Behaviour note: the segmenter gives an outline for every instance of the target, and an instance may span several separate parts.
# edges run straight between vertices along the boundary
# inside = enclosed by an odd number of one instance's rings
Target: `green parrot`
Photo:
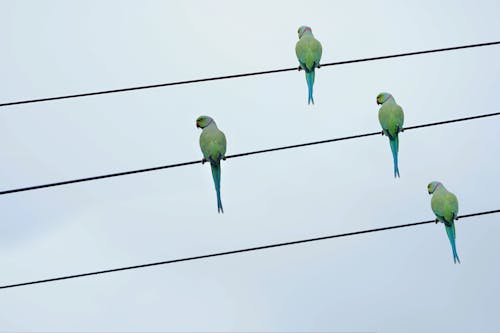
[[[377,104],[381,105],[378,115],[380,124],[383,130],[382,135],[387,135],[389,139],[391,149],[393,157],[394,167],[394,177],[400,177],[398,165],[398,161],[399,141],[398,134],[403,131],[404,114],[402,109],[395,101],[392,95],[388,93],[380,93],[377,97]]]
[[[437,218],[436,223],[440,221],[444,223],[448,238],[451,244],[454,262],[459,264],[460,262],[456,249],[455,239],[456,235],[454,221],[457,217],[458,213],[458,201],[456,196],[450,192],[440,183],[440,182],[434,181],[428,184],[428,193],[432,194],[431,205],[432,209]]]
[[[322,47],[320,42],[314,38],[311,28],[307,26],[301,26],[298,30],[298,34],[299,40],[296,44],[295,52],[300,65],[298,70],[304,69],[308,88],[308,104],[314,104],[313,93],[313,87],[315,76],[315,68],[319,68],[322,52]]]
[[[221,200],[220,189],[221,172],[220,161],[221,159],[225,160],[226,146],[226,138],[223,132],[219,130],[214,120],[208,116],[199,116],[196,121],[196,126],[202,129],[199,141],[200,147],[203,154],[203,159],[201,163],[210,162],[217,198],[218,213],[223,213],[223,209]]]

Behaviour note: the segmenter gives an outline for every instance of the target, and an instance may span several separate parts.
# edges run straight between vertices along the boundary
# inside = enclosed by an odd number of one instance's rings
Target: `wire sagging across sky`
[[[90,272],[45,279],[0,286],[0,289],[5,289],[45,283],[78,278],[82,277],[105,274],[129,270],[140,269],[149,267],[176,263],[211,258],[241,253],[257,251],[267,249],[294,245],[336,238],[347,237],[362,234],[371,233],[389,230],[416,226],[426,224],[433,223],[437,220],[429,220],[411,223],[357,231],[347,233],[331,235],[280,243],[266,245],[229,251],[182,258],[170,260],[137,265]],[[495,210],[486,211],[462,215],[457,217],[457,219],[461,219],[485,215],[500,213],[500,209]]]
[[[91,96],[116,93],[164,87],[178,85],[190,84],[211,81],[231,79],[242,77],[254,76],[292,71],[298,70],[298,66],[295,67],[263,71],[238,74],[214,77],[181,81],[124,88],[100,91],[76,94],[42,98],[0,103],[0,107],[10,106],[66,99],[79,98]],[[425,54],[452,51],[473,48],[497,45],[500,44],[500,41],[493,41],[484,43],[472,44],[436,49],[418,51],[381,56],[349,60],[337,62],[326,63],[319,65],[322,67],[335,66],[356,63],[403,57]]]
[[[121,172],[101,175],[58,182],[32,186],[0,191],[0,195],[5,195],[20,192],[36,190],[46,188],[66,185],[103,179],[161,170],[180,167],[202,163],[201,159],[200,160],[191,161],[148,168]],[[226,156],[226,159],[236,158],[241,157],[278,151],[329,143],[343,141],[371,136],[381,135],[380,129],[379,131],[323,140],[299,144],[278,147],[235,154]],[[404,128],[405,131],[410,130],[447,124],[452,123],[461,122],[496,116],[500,116],[500,112],[485,114],[436,122],[412,126]]]

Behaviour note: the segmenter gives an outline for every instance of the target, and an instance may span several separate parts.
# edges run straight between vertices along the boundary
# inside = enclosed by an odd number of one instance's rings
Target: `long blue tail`
[[[212,174],[215,186],[215,188],[217,196],[217,201],[218,211],[219,213],[224,212],[223,209],[221,200],[220,189],[221,172],[220,161],[216,161],[218,162],[211,162],[211,166]]]
[[[449,226],[445,225],[446,231],[452,248],[454,263],[460,263],[460,262],[456,249],[455,239],[456,233],[455,235],[455,230],[453,222],[452,222],[451,226]]]
[[[305,72],[307,84],[308,86],[308,104],[314,104],[313,93],[313,88],[315,77],[315,72],[314,67],[312,71],[307,71]]]
[[[394,167],[394,177],[400,177],[398,166],[398,156],[399,144],[399,140],[397,134],[396,135],[395,139],[389,138],[392,153],[393,157]]]

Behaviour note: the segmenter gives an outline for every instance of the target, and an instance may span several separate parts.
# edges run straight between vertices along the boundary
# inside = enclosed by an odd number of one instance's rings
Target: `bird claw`
[[[298,66],[298,71],[301,71],[302,70],[301,66]]]
[[[202,164],[206,163],[207,161],[204,157],[201,161]]]
[[[316,68],[321,68],[321,65],[319,63]]]
[[[439,220],[440,219],[435,219],[435,223],[438,224]]]
[[[226,160],[226,156],[223,156],[222,159],[223,160],[225,161]]]
[[[384,136],[385,135],[383,130],[382,129],[381,135]]]

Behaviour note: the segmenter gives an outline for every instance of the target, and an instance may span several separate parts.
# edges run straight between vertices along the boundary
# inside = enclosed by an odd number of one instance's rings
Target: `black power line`
[[[99,95],[116,93],[139,90],[149,89],[163,87],[196,83],[237,78],[244,77],[278,73],[297,70],[299,67],[292,67],[288,68],[238,74],[214,77],[181,81],[132,87],[108,90],[85,93],[59,96],[10,102],[0,103],[0,107],[17,105],[22,104],[34,103],[65,99],[78,98]],[[394,58],[441,52],[489,46],[500,44],[500,41],[466,45],[444,48],[427,50],[412,52],[389,55],[375,57],[356,59],[344,61],[321,64],[321,67],[335,66],[362,62],[366,62]]]
[[[348,140],[377,135],[381,135],[381,131],[376,131],[378,132],[373,132],[349,136],[330,139],[300,144],[285,146],[274,148],[267,149],[254,151],[245,153],[241,153],[228,156],[226,158],[230,158],[241,157],[251,155],[271,152],[275,151],[284,150],[303,147],[315,145],[335,142]],[[493,113],[480,115],[437,122],[418,125],[415,126],[405,127],[403,131],[447,124],[451,123],[460,122],[478,119],[483,118],[496,116],[500,115],[500,112]],[[1,191],[0,195],[3,194]]]
[[[163,261],[144,264],[110,269],[91,272],[64,276],[13,284],[0,286],[1,289],[20,287],[29,285],[46,283],[95,275],[112,273],[122,271],[138,269],[156,266],[176,263],[217,257],[241,253],[257,251],[267,249],[287,246],[313,242],[336,238],[352,236],[362,234],[371,233],[394,229],[416,226],[435,222],[437,220],[429,220],[418,222],[405,224],[378,228],[372,229],[368,229],[352,232],[305,239],[287,242],[273,244],[242,249],[196,256]],[[458,216],[457,219],[461,219],[484,215],[500,213],[500,209],[496,210],[486,211]]]
[[[101,175],[64,181],[45,184],[0,191],[0,195],[5,195],[20,192],[35,190],[52,187],[97,180],[116,177],[161,170],[197,164],[202,163],[201,159],[193,161],[179,163],[154,167],[115,173]],[[299,144],[285,146],[254,151],[230,155],[226,156],[226,159],[236,158],[240,157],[296,148],[336,142],[371,136],[380,135],[381,131],[373,132],[355,135],[336,138]],[[493,113],[474,116],[418,125],[404,128],[405,131],[415,129],[441,125],[450,123],[461,122],[500,115],[500,112]]]

